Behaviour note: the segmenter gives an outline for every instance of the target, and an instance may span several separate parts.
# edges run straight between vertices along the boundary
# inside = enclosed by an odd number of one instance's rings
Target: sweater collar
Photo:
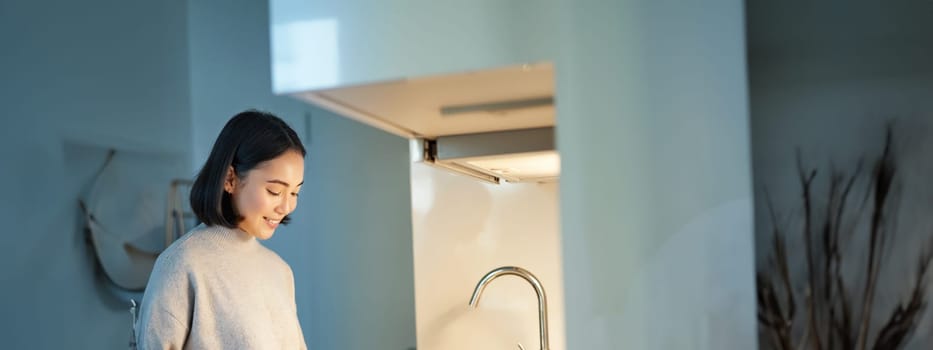
[[[195,229],[200,231],[210,239],[219,243],[248,246],[259,245],[258,241],[255,237],[244,231],[238,228],[230,228],[220,225],[207,226],[206,224],[202,223]]]

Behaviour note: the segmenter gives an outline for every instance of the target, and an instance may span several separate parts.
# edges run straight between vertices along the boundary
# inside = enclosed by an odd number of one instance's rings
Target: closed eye
[[[274,192],[270,190],[267,189],[267,192],[272,195],[277,196],[281,195],[281,192]]]

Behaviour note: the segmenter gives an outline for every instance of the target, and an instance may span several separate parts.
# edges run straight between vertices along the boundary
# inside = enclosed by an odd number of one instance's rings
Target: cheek
[[[263,211],[267,200],[259,193],[244,193],[240,198],[238,202],[238,209],[241,215],[245,216],[258,215]]]

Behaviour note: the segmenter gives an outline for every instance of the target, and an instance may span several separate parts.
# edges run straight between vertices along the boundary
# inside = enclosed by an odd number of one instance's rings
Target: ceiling
[[[554,95],[553,65],[549,63],[540,63],[436,76],[424,77],[304,92],[295,96],[324,107],[351,118],[404,137],[434,138],[440,136],[554,126],[555,114],[553,104],[498,111],[478,111],[443,115],[440,108],[445,107],[493,103],[550,97]]]

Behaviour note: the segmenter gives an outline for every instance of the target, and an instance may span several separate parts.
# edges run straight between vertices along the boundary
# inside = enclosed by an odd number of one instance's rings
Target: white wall
[[[669,1],[561,2],[558,39],[561,49],[555,64],[557,95],[557,141],[563,160],[560,186],[561,230],[568,349],[752,349],[757,347],[755,307],[751,177],[742,1],[728,0],[700,4]]]
[[[488,271],[501,266],[519,266],[531,271],[542,283],[547,295],[550,349],[558,350],[565,349],[564,333],[563,282],[561,267],[557,183],[535,184],[489,184],[463,175],[455,174],[421,163],[411,163],[413,233],[418,350],[516,349],[519,342],[527,349],[537,349],[539,345],[538,310],[537,297],[531,285],[519,277],[511,276],[500,277],[487,286],[477,309],[470,309],[468,304],[475,286]]]
[[[0,177],[5,191],[0,200],[0,216],[6,224],[0,243],[0,286],[0,336],[6,349],[126,349],[129,339],[130,322],[127,306],[96,282],[93,263],[79,227],[77,195],[101,162],[105,147],[116,147],[119,153],[144,151],[183,160],[162,169],[177,176],[190,174],[187,161],[191,141],[186,36],[186,6],[184,1],[131,2],[7,1],[0,3],[0,106]],[[161,173],[135,179],[169,187]]]

